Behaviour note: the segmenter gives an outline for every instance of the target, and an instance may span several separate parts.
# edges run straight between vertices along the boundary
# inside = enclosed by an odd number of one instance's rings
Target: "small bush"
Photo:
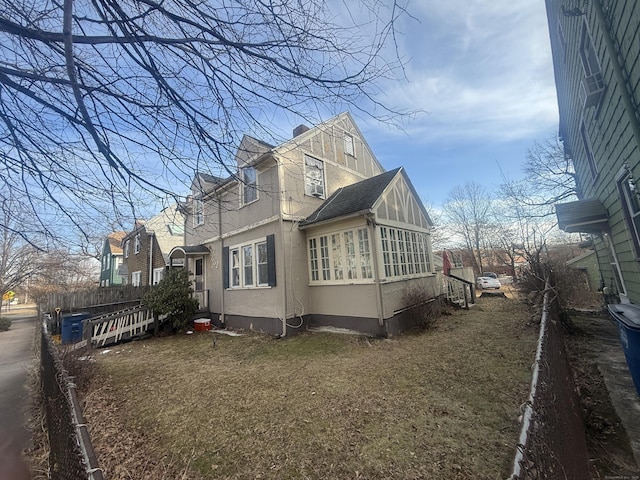
[[[10,327],[12,322],[11,321],[11,320],[5,317],[6,318],[1,318],[0,316],[0,331],[5,331],[9,330]]]
[[[435,322],[443,313],[444,307],[442,301],[429,295],[424,289],[415,286],[409,287],[403,292],[403,302],[407,309],[407,315],[420,329],[428,329],[432,327]]]

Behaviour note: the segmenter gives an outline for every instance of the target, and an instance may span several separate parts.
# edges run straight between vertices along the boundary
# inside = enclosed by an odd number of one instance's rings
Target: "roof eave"
[[[346,220],[357,217],[361,216],[365,216],[372,213],[372,209],[366,209],[344,215],[323,220],[316,222],[308,223],[310,224],[299,225],[299,230],[305,230],[309,228],[321,226],[328,224]]]

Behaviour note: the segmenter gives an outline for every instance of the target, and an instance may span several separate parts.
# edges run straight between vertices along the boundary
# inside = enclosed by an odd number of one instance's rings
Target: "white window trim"
[[[351,284],[368,284],[374,282],[372,244],[372,239],[369,229],[365,226],[343,229],[307,237],[308,269],[308,276],[310,285]],[[365,230],[368,249],[360,251],[360,230]],[[363,268],[370,271],[368,277],[363,276]],[[349,244],[353,247],[352,254],[348,247],[347,238],[351,238]],[[354,272],[355,277],[349,278],[350,272]],[[368,257],[368,265],[363,261]]]
[[[381,281],[391,281],[422,277],[433,274],[433,260],[430,245],[430,238],[427,233],[394,226],[380,225],[378,228],[380,240],[378,245],[380,249],[379,257],[381,261],[382,269],[380,273]]]
[[[234,245],[229,247],[229,289],[245,289],[272,288],[268,283],[268,271],[264,282],[260,282],[259,273],[258,252],[258,246],[264,244],[265,246],[265,255],[267,254],[266,249],[266,236],[252,241]],[[251,248],[251,253],[252,263],[250,267],[251,283],[247,283],[247,272],[245,262],[245,248]],[[238,283],[234,285],[234,270],[238,271]],[[234,251],[238,256],[238,264],[234,268]],[[268,264],[268,262],[263,263]]]
[[[128,238],[125,242],[124,247],[124,257],[127,258],[130,256],[130,241]]]
[[[204,224],[204,203],[201,198],[197,198],[193,200],[193,212],[192,210],[193,218],[193,226],[194,228]]]
[[[580,129],[580,133],[585,151],[586,158],[588,167],[592,177],[592,181],[596,182],[595,181],[599,173],[597,163],[596,163],[588,132],[587,133],[586,125],[583,120],[581,120]]]
[[[134,239],[134,254],[136,254],[140,253],[141,249],[141,238],[140,234],[136,234],[135,238]]]
[[[255,167],[244,167],[240,169],[239,187],[240,197],[240,206],[249,205],[259,200],[258,187],[258,173]],[[254,182],[252,184],[248,184],[245,180],[245,171],[252,170],[255,176]],[[246,202],[246,195],[249,187],[252,187],[254,192],[255,198],[254,198]]]
[[[159,284],[158,283],[164,278],[164,273],[166,269],[164,267],[160,267],[158,268],[154,268],[153,271],[153,281],[152,279],[153,285]]]
[[[141,286],[142,280],[141,271],[135,271],[137,272],[132,272],[131,277],[131,285],[136,287]]]
[[[344,134],[344,150],[345,154],[355,158],[356,156],[355,145],[355,141],[354,136],[346,132]]]
[[[631,173],[628,168],[623,167],[616,177],[616,184],[622,205],[622,210],[624,222],[631,237],[631,245],[636,259],[640,258],[640,206],[638,206],[640,193]],[[635,194],[635,200],[633,197]]]
[[[305,154],[304,157],[304,181],[305,195],[325,199],[326,193],[325,162],[312,156]],[[318,179],[311,175],[312,169],[316,169],[320,170],[320,178]]]

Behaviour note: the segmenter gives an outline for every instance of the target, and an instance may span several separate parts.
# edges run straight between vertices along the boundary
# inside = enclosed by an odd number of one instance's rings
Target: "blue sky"
[[[535,140],[543,140],[557,133],[558,115],[552,64],[544,2],[537,0],[422,0],[409,2],[409,10],[416,20],[405,18],[400,28],[405,33],[400,39],[400,53],[406,57],[406,82],[395,82],[383,85],[382,101],[406,109],[419,109],[428,112],[406,121],[404,132],[356,115],[356,120],[377,157],[386,169],[404,166],[423,201],[437,208],[446,200],[448,193],[456,186],[472,180],[492,191],[502,182],[503,173],[513,179],[522,177],[521,166],[527,150]]]

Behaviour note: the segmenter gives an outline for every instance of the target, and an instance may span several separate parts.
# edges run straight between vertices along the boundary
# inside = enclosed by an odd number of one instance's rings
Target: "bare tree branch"
[[[66,238],[79,230],[86,245],[93,224],[109,225],[115,220],[130,225],[133,219],[154,212],[140,212],[140,207],[165,199],[170,203],[186,193],[195,171],[219,176],[235,172],[233,157],[242,133],[249,133],[276,144],[285,139],[276,137],[278,129],[265,120],[278,111],[297,122],[311,122],[349,108],[385,121],[400,120],[404,113],[378,101],[378,81],[402,74],[397,48],[393,55],[397,21],[406,15],[406,3],[369,0],[352,4],[336,2],[283,0],[226,2],[179,0],[169,2],[153,0],[0,0],[0,188],[8,198],[28,199],[29,215],[51,239]]]

